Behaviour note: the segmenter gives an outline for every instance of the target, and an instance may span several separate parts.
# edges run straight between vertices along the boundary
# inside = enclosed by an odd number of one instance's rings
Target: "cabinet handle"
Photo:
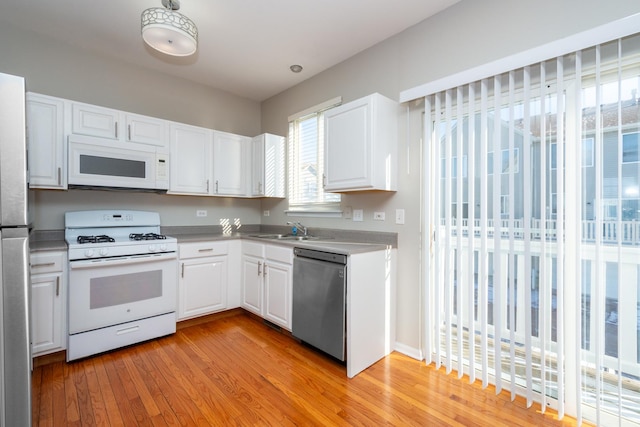
[[[115,122],[115,138],[118,139],[118,122]]]
[[[33,268],[46,267],[50,267],[55,265],[55,262],[51,262],[47,263],[33,264],[30,266]]]
[[[327,187],[326,186],[326,176],[323,172],[322,178],[323,188]]]
[[[267,274],[267,268],[268,266],[265,262],[263,272],[263,276],[266,276]]]
[[[210,182],[207,178],[206,187],[206,192],[209,193],[209,186]]]
[[[204,249],[199,249],[198,252],[212,252],[213,250],[213,248],[202,248]]]
[[[216,180],[215,185],[215,192],[217,195],[218,191],[218,180]]]
[[[183,262],[181,265],[181,277],[184,278],[184,268],[185,266]]]
[[[56,277],[56,297],[60,296],[59,295],[60,287],[60,277]]]
[[[131,141],[131,126],[129,123],[128,128],[128,140]]]
[[[262,273],[262,263],[260,262],[258,262],[258,275],[259,277]]]
[[[61,185],[61,172],[62,172],[60,167],[58,167],[57,170],[57,181],[58,185]]]
[[[258,193],[261,194],[262,192],[262,183],[260,182],[258,182]]]

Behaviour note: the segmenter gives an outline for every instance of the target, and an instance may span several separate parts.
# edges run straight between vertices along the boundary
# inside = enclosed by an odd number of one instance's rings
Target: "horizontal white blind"
[[[288,150],[289,178],[289,211],[309,212],[338,211],[341,198],[339,194],[325,193],[323,189],[324,149],[324,111],[334,106],[340,99],[335,99],[314,107],[318,109],[310,112],[306,110],[303,115],[292,116],[289,126]]]

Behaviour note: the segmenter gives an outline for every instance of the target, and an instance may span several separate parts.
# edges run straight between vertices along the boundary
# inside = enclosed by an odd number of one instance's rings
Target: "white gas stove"
[[[154,212],[125,210],[117,211],[96,210],[94,211],[86,211],[66,212],[65,217],[65,237],[69,250],[69,261],[89,259],[160,253],[177,252],[177,239],[160,234],[160,218],[158,213]]]
[[[160,215],[155,212],[124,210],[69,211],[65,215],[65,238],[68,244],[69,266],[69,288],[68,321],[69,330],[67,360],[73,360],[175,332],[175,319],[177,283],[177,239],[160,234]]]

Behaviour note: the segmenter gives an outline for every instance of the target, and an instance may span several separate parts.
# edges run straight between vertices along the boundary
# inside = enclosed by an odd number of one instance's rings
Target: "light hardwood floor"
[[[466,377],[462,379],[395,352],[352,379],[347,379],[345,366],[299,343],[289,335],[278,332],[252,317],[239,312],[236,316],[217,318],[208,322],[181,329],[174,335],[70,363],[59,361],[36,367],[33,373],[33,425],[48,426],[170,426],[261,425],[284,426],[375,426],[386,425],[409,426],[479,426],[576,425],[575,420],[567,418],[560,422],[552,410],[542,414],[538,405],[526,410],[523,398],[512,402],[507,392],[496,395],[493,386],[483,390],[478,384],[469,385]]]

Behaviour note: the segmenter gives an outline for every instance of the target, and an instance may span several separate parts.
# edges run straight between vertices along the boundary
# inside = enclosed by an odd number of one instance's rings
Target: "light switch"
[[[362,222],[364,217],[363,210],[361,209],[354,209],[353,212],[353,221]]]
[[[396,211],[395,220],[396,224],[404,224],[405,222],[405,210],[403,209],[396,209]]]

